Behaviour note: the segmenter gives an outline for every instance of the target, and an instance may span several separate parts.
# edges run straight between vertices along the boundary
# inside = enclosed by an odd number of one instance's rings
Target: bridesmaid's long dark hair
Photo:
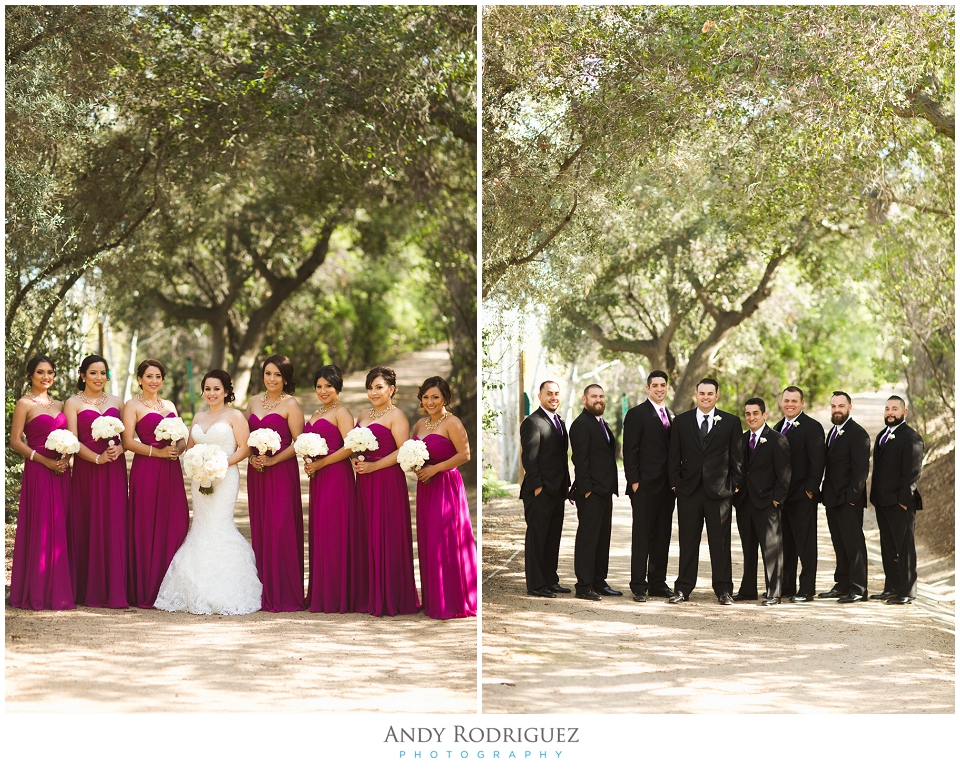
[[[318,369],[313,378],[315,385],[320,378],[324,378],[335,390],[338,394],[342,391],[343,383],[342,371],[335,365],[329,364]]]
[[[85,357],[82,361],[79,368],[79,374],[76,391],[83,392],[85,388],[85,382],[82,375],[86,374],[92,364],[102,362],[106,369],[108,381],[110,378],[110,370],[107,361],[100,355],[92,354]]]
[[[294,377],[294,370],[292,362],[286,355],[276,354],[267,358],[262,365],[262,377],[264,376],[266,365],[273,363],[280,370],[283,380],[283,386],[282,390],[285,394],[294,395],[296,384]]]
[[[384,366],[376,366],[369,371],[365,380],[365,388],[369,390],[377,377],[382,377],[387,385],[394,388],[393,398],[397,395],[398,391],[396,375],[394,369]]]

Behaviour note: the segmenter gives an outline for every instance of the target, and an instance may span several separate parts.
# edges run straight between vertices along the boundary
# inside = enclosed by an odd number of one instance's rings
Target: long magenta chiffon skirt
[[[70,491],[70,470],[58,475],[38,462],[26,460],[22,480],[11,576],[11,605],[17,608],[36,610],[75,609],[73,585],[68,552],[67,509]],[[58,454],[43,447],[48,435],[55,429],[67,429],[65,415],[40,413],[25,425],[26,443],[40,455],[54,459]]]

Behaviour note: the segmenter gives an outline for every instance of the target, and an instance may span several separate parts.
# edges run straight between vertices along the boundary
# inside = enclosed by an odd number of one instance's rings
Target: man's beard
[[[831,414],[831,420],[832,424],[836,425],[840,425],[847,419],[849,415],[837,414]]]
[[[893,415],[885,417],[885,422],[888,427],[894,427],[898,425],[904,421],[904,417],[894,417]]]
[[[585,404],[585,408],[588,412],[594,416],[602,416],[605,410],[605,403],[598,403],[593,405]]]

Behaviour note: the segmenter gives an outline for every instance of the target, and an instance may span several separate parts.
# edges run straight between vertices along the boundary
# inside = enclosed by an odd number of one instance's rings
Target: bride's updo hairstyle
[[[93,364],[99,362],[103,363],[106,369],[108,381],[110,378],[110,371],[106,359],[96,354],[92,354],[85,357],[81,363],[78,372],[80,375],[77,382],[77,392],[83,392],[85,388],[84,376]]]
[[[288,395],[294,395],[296,384],[294,377],[294,372],[293,365],[290,359],[284,355],[276,354],[265,359],[262,365],[262,379],[264,377],[266,365],[273,363],[278,368],[281,373],[283,381],[283,385],[282,392]]]
[[[422,400],[425,393],[432,388],[437,388],[441,394],[444,407],[449,406],[452,399],[452,393],[449,385],[441,376],[433,376],[425,380],[420,387],[418,393],[417,398],[421,405],[417,408],[421,413],[426,414],[426,410],[422,407]]]
[[[376,378],[382,377],[387,385],[395,389],[391,397],[395,397],[398,392],[396,381],[396,374],[393,368],[383,366],[376,366],[369,371],[366,377],[365,384],[366,389],[370,390]]]
[[[315,374],[313,380],[315,385],[320,378],[324,378],[335,390],[338,394],[342,391],[343,383],[342,371],[334,364],[322,366]]]
[[[224,401],[225,405],[231,403],[235,400],[235,396],[231,377],[227,372],[221,369],[213,369],[206,373],[201,381],[201,397],[207,379],[215,379],[220,381],[224,389],[225,394]]]

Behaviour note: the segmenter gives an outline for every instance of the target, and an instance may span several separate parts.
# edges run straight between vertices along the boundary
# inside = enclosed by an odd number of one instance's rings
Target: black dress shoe
[[[671,598],[675,595],[674,591],[667,587],[660,588],[648,589],[648,595],[652,597],[658,597]]]
[[[623,593],[608,586],[603,586],[603,587],[596,589],[595,592],[603,596],[610,596],[615,597],[624,595]]]
[[[887,599],[885,603],[889,605],[901,605],[910,604],[914,601],[912,598],[905,596],[895,596]]]
[[[640,593],[636,593],[632,595],[635,602],[647,602],[647,595]]]
[[[732,596],[734,602],[754,601],[758,599],[756,595],[751,596],[745,595],[739,592]]]
[[[797,594],[789,599],[791,603],[800,603],[811,602],[814,600],[812,595],[801,594]]]
[[[764,606],[769,606],[778,604],[782,603],[780,597],[773,598],[769,597],[762,600],[761,605]]]
[[[579,592],[576,594],[576,598],[593,601],[601,601],[601,596],[596,592],[592,590],[585,592]]]
[[[885,601],[889,598],[897,596],[894,591],[886,591],[886,590],[881,593],[877,594],[873,594],[869,596],[869,600],[881,600]]]
[[[866,600],[866,596],[862,594],[850,593],[850,594],[843,596],[838,601],[839,604],[847,604],[852,603],[861,602]]]
[[[817,594],[817,598],[828,599],[845,597],[848,593],[848,591],[844,591],[834,587],[829,591]]]
[[[527,590],[527,595],[531,596],[547,598],[555,598],[556,596],[554,592],[544,586],[543,588],[532,590]]]
[[[718,601],[722,605],[733,605],[733,598],[729,592],[724,592],[719,596]]]
[[[668,601],[668,603],[673,604],[678,604],[684,602],[688,600],[685,595],[681,591],[677,590],[674,594]]]
[[[564,587],[558,583],[549,587],[550,590],[555,593],[559,593],[568,594],[572,592],[570,588]]]

